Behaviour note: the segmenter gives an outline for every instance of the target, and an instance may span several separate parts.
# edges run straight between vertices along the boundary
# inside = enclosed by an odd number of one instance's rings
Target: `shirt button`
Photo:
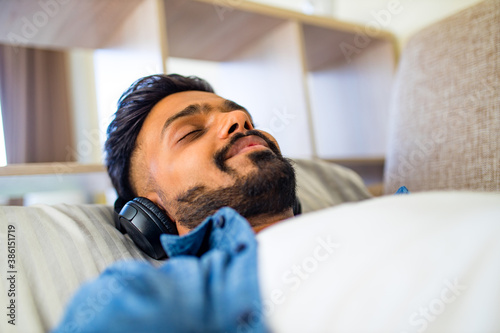
[[[246,244],[242,243],[240,243],[236,246],[235,251],[237,253],[239,253],[243,251],[247,247]]]
[[[223,228],[225,223],[225,219],[223,215],[221,215],[221,217],[220,215],[216,221],[215,226],[219,228]]]

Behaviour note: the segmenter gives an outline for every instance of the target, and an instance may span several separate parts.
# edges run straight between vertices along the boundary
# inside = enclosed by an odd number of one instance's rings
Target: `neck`
[[[280,221],[293,217],[293,209],[289,209],[279,214],[264,214],[260,215],[247,219],[252,227],[255,233],[257,233],[266,228]],[[179,235],[182,236],[189,233],[190,229],[176,222]]]
[[[255,233],[257,233],[270,226],[276,223],[289,218],[293,217],[293,209],[289,209],[281,213],[269,215],[260,215],[253,217],[247,219],[252,227]]]

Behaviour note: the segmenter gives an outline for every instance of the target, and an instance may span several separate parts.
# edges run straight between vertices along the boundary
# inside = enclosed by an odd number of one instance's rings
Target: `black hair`
[[[144,121],[153,107],[164,98],[175,93],[187,91],[201,91],[215,93],[212,87],[206,80],[193,76],[186,77],[176,74],[158,74],[141,78],[135,82],[123,93],[118,102],[118,107],[114,117],[107,129],[107,138],[104,149],[106,154],[105,161],[108,173],[113,185],[121,199],[126,201],[131,200],[136,196],[130,182],[130,160],[135,149],[136,140]]]

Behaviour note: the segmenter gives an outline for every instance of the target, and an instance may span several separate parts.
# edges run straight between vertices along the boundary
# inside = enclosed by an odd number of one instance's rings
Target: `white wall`
[[[101,155],[102,151],[100,136],[97,129],[99,125],[96,94],[93,55],[93,51],[88,49],[74,49],[67,52],[69,71],[69,77],[73,115],[72,114],[73,122],[75,148],[67,152],[78,162],[83,164],[87,163],[102,163]]]

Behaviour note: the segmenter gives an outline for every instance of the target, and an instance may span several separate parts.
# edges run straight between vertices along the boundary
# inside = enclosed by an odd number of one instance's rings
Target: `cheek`
[[[172,199],[192,188],[196,186],[202,185],[214,188],[230,184],[233,180],[219,170],[214,163],[212,150],[208,148],[196,147],[199,149],[188,149],[174,156],[169,157],[169,160],[173,162],[163,166],[158,180],[161,184],[162,189],[168,199]]]
[[[162,178],[165,179],[165,184],[170,185],[170,191],[176,194],[182,192],[186,188],[192,187],[202,177],[202,170],[206,170],[208,167],[208,161],[199,154],[183,154],[174,158],[174,162],[165,167],[165,172]]]

